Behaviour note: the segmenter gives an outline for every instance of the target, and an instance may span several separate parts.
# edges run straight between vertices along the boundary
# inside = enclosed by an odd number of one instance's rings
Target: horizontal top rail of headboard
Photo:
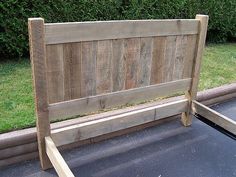
[[[198,29],[199,21],[195,19],[175,19],[171,20],[131,20],[109,21],[80,22],[56,23],[45,23],[45,44],[55,44],[75,42],[86,41],[104,40],[111,39],[131,38],[138,37],[164,36],[175,35],[179,35],[198,34]]]

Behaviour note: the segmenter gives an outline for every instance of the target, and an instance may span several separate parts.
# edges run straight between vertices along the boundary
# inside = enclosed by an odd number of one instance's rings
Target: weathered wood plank
[[[144,37],[161,36],[178,35],[193,34],[197,34],[198,30],[198,21],[194,19],[176,19],[172,20],[131,20],[111,21],[89,22],[74,22],[64,23],[46,24],[45,27],[46,34],[45,35],[46,40],[46,44],[53,44],[74,42],[87,41],[99,40],[116,39],[127,38]]]
[[[124,44],[124,55],[126,63],[126,72],[125,89],[129,89],[137,87],[138,68],[140,57],[140,38],[134,38],[130,39],[125,39]]]
[[[50,120],[55,120],[64,118],[83,114],[100,110],[110,108],[127,104],[136,103],[146,100],[149,100],[155,98],[172,94],[180,91],[184,91],[188,90],[190,85],[191,79],[183,79],[185,80],[172,81],[172,82],[155,85],[138,88],[105,94],[78,99],[64,102],[51,104],[49,106],[49,112]]]
[[[137,83],[138,87],[147,86],[150,84],[151,70],[152,53],[153,39],[154,38],[141,38],[140,41],[140,60],[138,66],[138,74]]]
[[[112,57],[113,55],[112,62],[112,91],[119,91],[125,89],[125,70],[126,64],[125,66],[124,48],[124,39],[118,39],[116,40],[112,40]]]
[[[71,100],[71,71],[72,73],[71,68],[72,52],[72,47],[71,43],[65,43],[67,44],[63,44],[63,84],[64,90],[63,88],[64,92],[64,101],[69,100]]]
[[[164,65],[165,59],[166,41],[166,37],[154,37],[153,40],[152,59],[151,74],[151,78],[150,83],[153,84],[161,83],[165,82],[164,79],[165,76],[164,71],[165,67]]]
[[[81,97],[84,97],[94,95],[96,94],[96,58],[97,42],[82,42],[82,52],[81,71]]]
[[[35,99],[37,119],[36,121],[37,129],[38,146],[39,152],[40,162],[43,169],[51,168],[51,163],[47,156],[45,146],[45,137],[50,135],[50,127],[48,107],[48,96],[47,89],[46,66],[46,54],[44,36],[44,20],[41,18],[29,18],[28,21],[29,40],[30,48],[30,55],[32,67],[33,75],[33,80],[35,95]]]
[[[47,73],[47,82],[48,88],[47,86],[48,92],[48,97],[49,103],[53,103],[57,102],[64,101],[64,71],[63,52],[63,46],[62,44],[59,44],[55,45],[47,45],[46,48],[46,53]]]
[[[192,70],[195,54],[196,47],[197,41],[197,35],[188,35],[187,38],[187,50],[185,50],[183,65],[184,69],[182,78],[187,78],[192,77]]]
[[[46,137],[45,136],[46,152],[54,167],[59,177],[74,177],[74,176],[70,169],[61,155],[54,143],[50,136]]]
[[[98,41],[97,48],[96,70],[96,94],[108,93],[111,92],[111,85],[112,87],[111,81],[112,83],[111,76],[112,73],[111,69],[112,51],[112,41],[110,40],[104,40],[102,41]]]
[[[236,135],[236,121],[233,120],[215,111],[200,103],[194,100],[192,103],[192,109],[193,113],[196,113],[200,115],[214,123],[218,125],[226,130],[227,130],[235,135]]]
[[[80,98],[81,96],[81,65],[82,67],[81,60],[82,52],[81,47],[81,43],[72,43],[71,45],[72,49],[71,62],[70,72],[70,76],[71,98],[72,99]]]
[[[56,145],[59,146],[90,138],[109,133],[139,125],[163,118],[179,114],[180,113],[186,111],[188,104],[188,99],[177,101],[151,107],[118,115],[101,119],[80,124],[70,126],[55,130],[52,131],[52,138]]]
[[[165,55],[164,66],[164,73],[163,78],[165,82],[168,82],[174,80],[174,75],[173,77],[175,59],[176,45],[177,36],[167,36]]]
[[[182,79],[184,70],[184,60],[185,52],[187,48],[187,37],[186,35],[184,36],[177,36],[176,43],[175,59],[174,62],[173,79],[176,80]]]
[[[68,100],[78,98],[80,98],[81,92],[80,88],[81,72],[81,43],[66,43],[68,44],[63,44],[63,60],[64,66],[63,70],[64,74],[64,100]]]
[[[198,88],[198,84],[200,76],[200,71],[201,63],[203,52],[203,50],[205,46],[205,42],[207,30],[208,20],[208,16],[206,15],[196,15],[196,19],[200,21],[199,29],[199,33],[197,41],[196,52],[194,59],[192,73],[192,81],[190,91],[185,93],[186,98],[188,98],[190,102],[196,98]],[[191,125],[191,121],[190,108],[187,112],[182,114],[181,120],[184,126],[187,126]]]

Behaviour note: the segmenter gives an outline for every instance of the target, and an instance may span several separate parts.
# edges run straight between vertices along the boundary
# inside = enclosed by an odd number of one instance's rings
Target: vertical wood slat
[[[47,156],[45,146],[45,137],[50,135],[50,127],[48,107],[47,83],[46,72],[46,53],[44,37],[44,20],[41,18],[29,18],[28,20],[30,51],[30,56],[32,64],[33,76],[34,85],[35,93],[35,98],[37,118],[36,122],[37,126],[37,131],[38,145],[40,161],[41,165],[43,169],[47,169],[51,167],[51,165],[50,161]]]
[[[167,82],[172,81],[173,79],[173,75],[175,58],[176,44],[177,36],[167,36],[166,48],[165,52],[164,71],[164,77],[165,77],[164,81]]]
[[[151,64],[152,54],[153,40],[150,36],[150,38],[141,38],[140,41],[140,60],[138,66],[138,76],[137,85],[138,87],[147,86],[150,84],[151,70]]]
[[[188,78],[192,76],[192,69],[193,69],[192,67],[195,55],[196,45],[197,35],[189,35],[187,38],[187,47],[185,51],[184,59],[183,64],[184,69],[183,74],[183,78]]]
[[[82,42],[82,49],[81,74],[81,97],[91,96],[92,95],[96,95],[96,58],[97,42],[95,41],[91,42]]]
[[[112,91],[119,91],[125,89],[125,73],[126,67],[124,55],[124,39],[117,39],[113,40],[112,41],[112,69]]]
[[[184,36],[177,36],[176,43],[176,48],[174,61],[173,65],[174,63],[173,76],[173,80],[183,79],[181,78],[183,78],[184,66],[184,58],[187,45],[187,37],[186,35]]]
[[[124,42],[125,42],[124,47],[124,55],[126,63],[126,76],[125,85],[125,89],[129,89],[134,88],[137,86],[137,71],[139,63],[140,55],[140,38],[132,38],[130,39],[125,39]]]
[[[81,68],[81,43],[70,43],[68,44],[64,44],[63,47],[63,59],[64,67],[63,72],[64,70],[64,100],[69,100],[77,98],[79,98],[81,94],[80,86]]]
[[[58,44],[56,45],[50,45],[46,46],[46,52],[47,60],[46,58],[47,68],[47,83],[48,95],[48,99],[49,103],[53,103],[57,102],[64,101],[64,72],[63,53],[63,44]]]
[[[203,50],[205,46],[206,34],[207,34],[208,18],[210,18],[206,15],[196,15],[196,19],[200,21],[199,33],[198,35],[196,49],[195,57],[192,66],[193,66],[192,73],[192,81],[190,89],[185,95],[189,100],[190,104],[188,111],[182,114],[181,120],[184,126],[188,126],[191,125],[192,120],[191,119],[190,111],[191,105],[192,100],[196,99],[197,92],[199,79],[200,77],[200,70],[203,53]]]
[[[154,37],[153,40],[152,58],[151,71],[151,79],[150,83],[151,85],[164,82],[164,66],[165,56],[166,42],[166,37]]]
[[[111,92],[111,75],[112,73],[111,69],[112,51],[112,41],[110,40],[106,40],[102,41],[98,41],[97,47],[97,51],[96,68],[96,94],[108,93]]]

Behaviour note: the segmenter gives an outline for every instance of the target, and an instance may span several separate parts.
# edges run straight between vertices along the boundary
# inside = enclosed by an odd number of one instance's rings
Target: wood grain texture
[[[91,96],[92,95],[96,95],[96,56],[97,46],[97,42],[93,41],[95,42],[82,42],[82,52],[81,71],[81,97]]]
[[[191,101],[196,99],[197,92],[198,88],[198,84],[200,76],[200,70],[203,52],[203,51],[205,44],[207,30],[208,22],[208,18],[210,18],[206,15],[196,15],[196,19],[200,21],[199,30],[199,32],[197,40],[196,50],[193,63],[192,66],[192,74],[191,78],[193,78],[190,90],[185,94],[186,98],[188,98],[191,104]],[[186,112],[182,114],[181,120],[184,126],[188,126],[191,125],[192,120],[191,118],[190,111],[190,107],[189,110]]]
[[[52,138],[56,145],[59,146],[67,144],[86,139],[113,132],[131,127],[150,122],[163,118],[175,115],[185,111],[188,105],[188,99],[177,101],[164,104],[146,108],[135,111],[125,113],[101,119],[79,124],[66,127],[52,131]]]
[[[184,68],[184,60],[185,52],[187,49],[187,37],[186,35],[184,36],[177,36],[176,42],[176,46],[174,62],[173,65],[174,63],[173,78],[175,80],[181,79],[183,78]]]
[[[192,77],[192,70],[195,54],[197,42],[197,35],[188,35],[187,38],[187,50],[186,48],[184,57],[183,66],[184,66],[183,77],[181,78],[187,78]]]
[[[53,103],[57,102],[64,101],[64,91],[65,93],[64,84],[64,70],[63,51],[63,45],[61,44],[57,44],[59,45],[47,45],[46,48],[46,53],[47,73],[47,82],[48,88],[47,86],[48,92],[48,97],[49,103]]]
[[[192,104],[192,109],[193,113],[196,113],[200,115],[209,120],[217,125],[218,125],[228,131],[236,135],[236,121],[233,120],[215,111],[200,103],[194,100]]]
[[[164,81],[167,82],[174,80],[174,66],[175,60],[176,44],[177,36],[167,36],[166,47],[165,53],[164,70]]]
[[[193,19],[176,19],[172,20],[131,20],[111,21],[89,22],[74,22],[64,23],[46,24],[45,27],[46,34],[45,35],[46,40],[46,44],[53,44],[75,42],[88,41],[101,40],[114,39],[131,38],[142,37],[163,36],[178,35],[193,34],[197,34],[198,30],[198,21]]]
[[[182,91],[188,90],[190,85],[191,79],[183,79],[185,80],[180,80],[154,85],[138,88],[116,92],[110,93],[94,96],[78,99],[73,100],[59,103],[51,104],[49,106],[49,112],[50,120],[56,120],[84,114],[91,112],[93,112],[104,109],[111,108],[123,105],[142,102],[143,101],[153,99],[161,96],[165,96]]]
[[[125,89],[129,89],[137,87],[138,68],[140,57],[140,38],[133,38],[131,39],[125,39],[124,44],[124,55],[126,63],[126,72],[125,70],[126,76],[125,85]]]
[[[153,38],[141,38],[140,41],[140,58],[138,66],[137,85],[138,87],[147,86],[150,84],[151,70],[152,54]]]
[[[152,85],[155,84],[164,82],[165,73],[164,75],[165,68],[164,63],[165,63],[165,59],[166,41],[167,43],[166,37],[154,37],[153,40],[152,58],[151,73],[151,78],[150,82]]]
[[[125,79],[126,75],[125,70],[126,72],[126,67],[124,53],[124,39],[118,39],[112,41],[112,78],[112,91],[119,91],[125,89]]]
[[[67,44],[63,44],[63,56],[64,70],[63,68],[64,74],[64,100],[69,100],[77,98],[79,98],[81,94],[80,86],[81,87],[80,81],[81,77],[81,43],[69,43]]]
[[[102,41],[98,41],[97,46],[96,66],[96,94],[108,93],[111,92],[111,81],[112,83],[111,76],[112,72],[111,70],[112,52],[112,40],[106,40]]]
[[[48,107],[48,96],[47,89],[46,66],[46,54],[44,38],[44,20],[41,18],[29,18],[28,21],[29,40],[30,48],[30,55],[32,67],[33,75],[33,82],[34,86],[36,110],[37,118],[36,122],[37,130],[38,147],[39,151],[40,162],[43,169],[47,169],[51,167],[51,163],[47,156],[45,146],[45,137],[50,135],[50,127]]]
[[[52,163],[59,177],[74,177],[74,176],[70,169],[61,155],[54,143],[50,136],[46,137],[45,136],[46,152]]]

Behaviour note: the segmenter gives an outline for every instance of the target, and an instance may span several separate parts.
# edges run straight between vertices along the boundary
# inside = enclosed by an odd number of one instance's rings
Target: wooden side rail
[[[198,28],[199,22],[195,20],[191,19],[175,19],[173,20],[133,20],[111,21],[85,22],[79,22],[48,24],[45,25],[45,34],[46,44],[56,44],[63,43],[84,41],[99,40],[113,39],[128,38],[140,37],[163,36],[175,35],[198,34]]]
[[[230,132],[235,135],[236,135],[236,121],[233,120],[221,114],[216,111],[215,111],[200,103],[194,100],[192,103],[192,111],[194,115],[195,113],[200,115],[214,123],[226,130]]]
[[[51,137],[45,137],[46,152],[52,164],[56,171],[59,176],[60,177],[74,177],[74,176],[70,169],[61,155],[54,143]]]
[[[114,107],[128,104],[137,103],[143,101],[153,99],[162,96],[167,96],[179,92],[184,92],[190,88],[191,78],[186,78],[188,79],[184,79],[155,85],[143,87],[127,90],[105,94],[78,99],[58,103],[50,104],[49,107],[49,116],[50,120],[56,120],[69,117],[78,115],[82,115],[86,113],[93,112],[100,110]]]
[[[72,143],[80,140],[84,140],[104,134],[111,133],[120,130],[132,127],[143,124],[163,118],[179,114],[187,110],[188,106],[188,99],[172,102],[143,109],[126,113],[113,116],[97,120],[84,123],[63,128],[55,130],[52,130],[52,138],[56,145],[59,146]]]

